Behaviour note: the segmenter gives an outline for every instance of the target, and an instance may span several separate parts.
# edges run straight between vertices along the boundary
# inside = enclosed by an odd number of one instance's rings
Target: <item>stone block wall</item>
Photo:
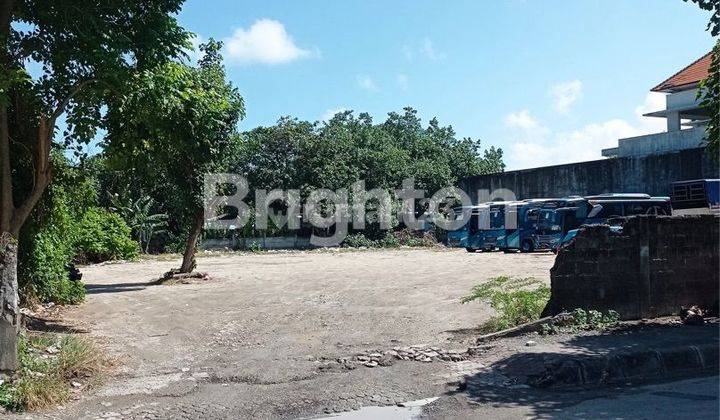
[[[583,228],[576,238],[559,252],[551,272],[551,283],[552,295],[544,314],[549,315],[576,308],[618,311],[622,319],[638,319],[677,314],[681,306],[699,305],[705,308],[716,307],[720,293],[720,218],[716,216],[698,216],[664,217],[640,216],[627,219],[621,233],[612,233],[608,226],[593,226]]]

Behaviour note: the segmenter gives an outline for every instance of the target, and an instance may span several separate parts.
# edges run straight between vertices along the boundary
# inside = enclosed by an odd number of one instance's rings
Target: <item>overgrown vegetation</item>
[[[19,244],[18,277],[22,298],[25,302],[48,301],[64,304],[77,303],[84,298],[84,288],[81,282],[69,279],[68,265],[75,263],[98,262],[113,259],[130,259],[137,255],[138,244],[130,239],[128,227],[122,219],[98,206],[97,193],[97,183],[93,175],[82,167],[74,166],[60,152],[52,156],[55,181],[51,184],[21,231]]]
[[[88,210],[80,221],[76,243],[76,259],[80,262],[88,262],[95,263],[109,260],[126,259],[132,259],[136,257],[139,249],[138,244],[130,238],[131,230],[120,216],[102,208],[93,207]]]
[[[396,231],[388,231],[379,239],[371,239],[362,233],[349,234],[343,241],[341,246],[351,248],[396,248],[401,246],[416,247],[431,247],[437,245],[438,242],[432,233],[416,233],[406,229]]]
[[[26,333],[20,337],[19,346],[20,368],[9,378],[5,378],[0,385],[0,406],[12,411],[41,409],[61,404],[69,399],[73,388],[92,386],[97,382],[106,364],[95,347],[87,340],[70,335]]]
[[[550,324],[546,324],[542,326],[542,334],[554,334],[564,332],[568,332],[575,333],[581,331],[603,331],[618,324],[620,317],[618,312],[611,310],[604,313],[594,310],[585,311],[584,309],[578,308],[572,312],[569,320],[562,325]]]
[[[487,333],[499,331],[538,319],[550,297],[550,288],[535,278],[516,278],[505,276],[500,276],[491,279],[487,282],[474,286],[470,294],[461,299],[462,304],[478,300],[488,303],[498,313],[480,327],[481,331]]]

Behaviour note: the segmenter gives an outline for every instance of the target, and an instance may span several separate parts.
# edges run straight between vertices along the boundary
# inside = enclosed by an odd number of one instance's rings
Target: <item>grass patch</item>
[[[550,288],[535,278],[516,278],[505,276],[496,277],[485,283],[479,284],[473,287],[471,293],[461,299],[462,304],[478,300],[487,302],[498,314],[480,326],[480,330],[484,333],[490,333],[510,328],[528,322],[539,319],[542,312],[550,297]]]
[[[20,336],[19,348],[20,368],[9,378],[5,378],[0,387],[0,406],[12,411],[35,410],[51,407],[65,402],[72,396],[73,384],[77,387],[87,387],[95,384],[105,366],[105,362],[97,348],[90,341],[75,336],[45,333],[32,333],[28,332]]]

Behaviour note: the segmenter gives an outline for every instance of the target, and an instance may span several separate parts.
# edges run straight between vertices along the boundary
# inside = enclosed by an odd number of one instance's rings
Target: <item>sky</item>
[[[288,115],[311,121],[327,119],[340,109],[369,112],[377,123],[383,121],[388,112],[414,106],[425,122],[436,116],[442,125],[452,125],[458,136],[480,139],[484,147],[502,147],[508,170],[588,160],[601,158],[600,149],[617,146],[617,139],[664,130],[664,120],[639,116],[664,107],[663,94],[649,94],[649,89],[708,52],[714,41],[705,29],[710,14],[682,0],[484,1],[328,0],[280,1],[188,0],[179,16],[180,24],[197,35],[196,44],[211,37],[224,41],[228,76],[246,98],[247,116],[240,126],[242,130],[275,123],[279,117]]]

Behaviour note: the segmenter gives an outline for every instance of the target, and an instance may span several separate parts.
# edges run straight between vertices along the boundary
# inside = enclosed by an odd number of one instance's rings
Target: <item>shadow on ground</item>
[[[643,370],[645,361],[638,358],[636,363],[632,362],[627,367],[629,374],[615,372],[610,365],[600,368],[601,372],[583,371],[579,380],[587,379],[583,375],[601,377],[610,369],[610,376],[622,379],[598,386],[570,385],[571,381],[560,387],[549,389],[540,388],[538,378],[557,373],[560,367],[564,368],[568,365],[579,365],[585,360],[597,361],[599,356],[644,352],[657,353],[670,349],[705,348],[717,348],[719,343],[718,324],[717,320],[702,326],[691,326],[680,324],[645,322],[626,325],[600,333],[590,333],[548,337],[547,341],[540,339],[537,347],[522,348],[508,356],[493,362],[485,369],[467,377],[458,390],[450,394],[464,394],[471,402],[492,407],[531,407],[535,415],[541,418],[558,418],[563,409],[589,399],[633,392],[633,386],[650,383],[656,383],[680,379],[682,375],[651,376],[635,375]],[[684,376],[718,375],[716,362],[714,367],[703,372],[694,371]],[[696,394],[687,398],[718,399],[718,395],[705,395]],[[516,345],[527,340],[528,336],[518,338]],[[668,365],[678,361],[667,360]]]
[[[150,281],[152,282],[136,283],[124,283],[102,284],[85,284],[86,294],[98,294],[113,293],[137,291],[143,290],[148,287],[158,285],[156,281]]]
[[[28,330],[40,332],[46,332],[68,334],[81,334],[88,333],[89,331],[69,325],[55,319],[48,318],[32,315],[23,315],[23,323]]]

